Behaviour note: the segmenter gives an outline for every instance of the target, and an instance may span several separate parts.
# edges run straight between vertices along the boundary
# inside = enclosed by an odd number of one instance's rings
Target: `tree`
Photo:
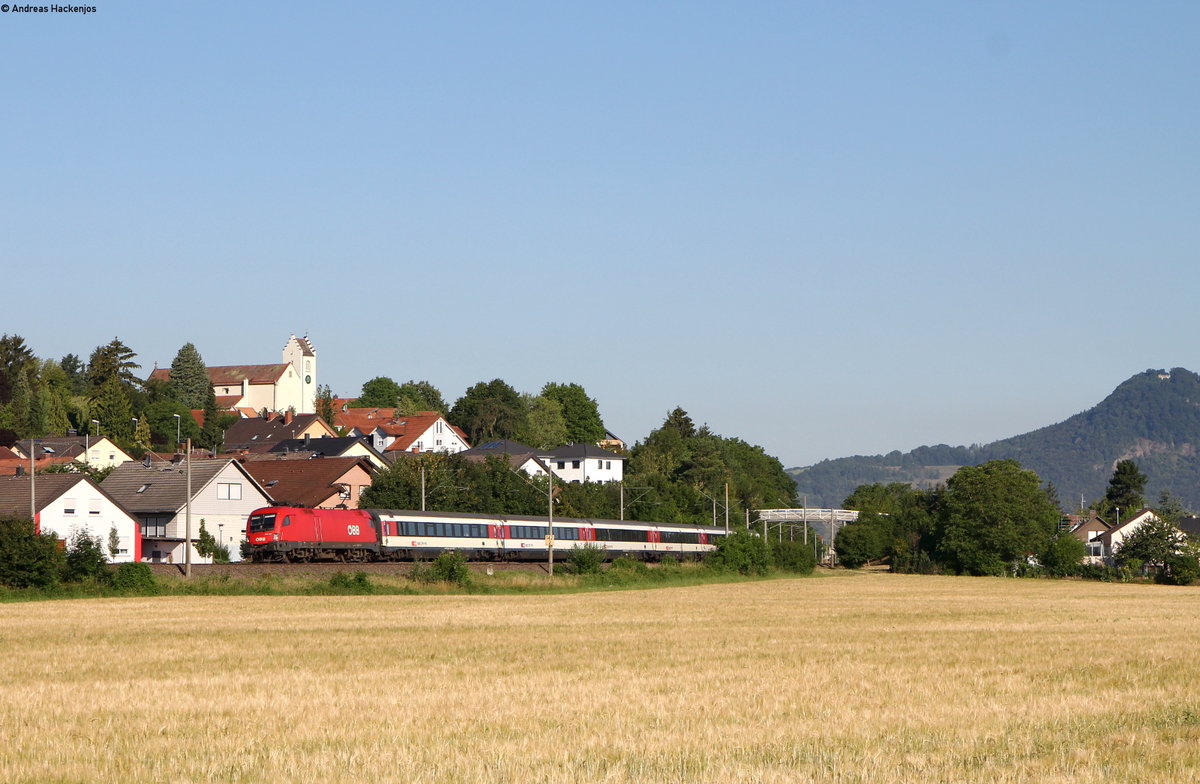
[[[139,368],[139,364],[133,361],[137,355],[118,338],[114,338],[109,344],[96,348],[90,357],[87,374],[92,396],[97,396],[104,385],[110,378],[114,378],[130,390],[138,389],[140,383],[133,371]]]
[[[583,387],[576,383],[563,384],[551,382],[545,385],[541,392],[542,396],[559,402],[566,422],[567,440],[571,443],[594,443],[604,438],[606,433],[605,428],[601,419],[596,401],[588,396]]]
[[[172,362],[168,384],[171,392],[178,400],[190,409],[200,409],[204,407],[208,394],[212,387],[206,366],[200,354],[193,344],[189,342],[182,346]]]
[[[214,536],[206,528],[205,520],[201,518],[197,539],[195,545],[196,553],[202,557],[211,557],[215,555],[218,544]]]
[[[1108,510],[1119,509],[1131,514],[1145,507],[1144,495],[1147,478],[1139,469],[1135,461],[1126,459],[1118,462],[1109,483],[1104,499],[1105,504]]]
[[[438,389],[428,381],[416,381],[410,380],[400,386],[397,395],[397,407],[401,415],[411,415],[421,411],[432,411],[445,415],[449,409]]]
[[[680,407],[677,407],[669,413],[664,423],[664,428],[670,428],[676,430],[682,437],[687,438],[693,437],[696,433],[694,424],[687,412]]]
[[[101,432],[119,439],[127,443],[131,440],[133,432],[132,407],[124,386],[116,375],[109,375],[99,389],[94,400],[92,412],[93,418],[99,421]]]
[[[33,520],[16,517],[1,517],[0,522],[0,584],[15,588],[47,588],[57,583],[62,570],[63,559],[55,534],[38,534]]]
[[[336,407],[334,403],[334,396],[331,389],[328,385],[319,385],[316,392],[315,401],[315,410],[318,416],[323,420],[332,428],[336,428]]]
[[[89,388],[85,366],[79,356],[70,352],[62,358],[59,364],[66,376],[68,384],[70,395],[87,396]]]
[[[567,443],[567,426],[561,403],[554,399],[543,396],[521,395],[526,408],[525,427],[515,439],[538,450],[547,450]]]
[[[144,453],[152,449],[152,436],[149,424],[145,414],[138,419],[132,438],[132,445],[137,452]]]
[[[12,397],[13,387],[18,376],[27,370],[28,365],[34,361],[34,356],[32,352],[26,345],[22,336],[5,334],[0,337],[0,404],[8,403]]]
[[[1060,513],[1048,500],[1036,473],[1023,469],[1015,460],[992,460],[981,465],[961,467],[949,480],[939,508],[938,552],[946,566],[957,573],[980,575],[1001,575],[1008,568],[1042,551],[1057,528]]]
[[[716,549],[707,556],[706,562],[716,568],[731,571],[736,571],[744,575],[761,575],[766,574],[769,561],[768,547],[762,538],[744,529],[739,529],[727,536],[723,537],[717,542]]]
[[[872,561],[878,561],[884,557],[885,545],[882,531],[877,526],[866,523],[855,522],[844,526],[837,533],[833,541],[839,564],[848,568],[857,569]]]
[[[1125,537],[1120,546],[1116,548],[1113,555],[1114,561],[1118,567],[1128,566],[1135,561],[1145,565],[1164,565],[1169,557],[1178,553],[1185,539],[1183,533],[1174,524],[1151,516],[1139,525],[1132,533]]]
[[[10,404],[12,426],[23,439],[42,435],[33,431],[32,419],[33,409],[33,392],[29,383],[28,373],[23,370],[16,373],[12,390],[12,398]]]
[[[1062,577],[1075,574],[1087,553],[1087,544],[1068,532],[1064,531],[1049,540],[1046,546],[1038,556],[1037,561],[1050,575]]]
[[[167,445],[177,448],[176,437],[178,431],[180,443],[189,437],[198,442],[200,435],[200,428],[190,410],[183,404],[172,398],[164,397],[148,404],[143,412],[143,417],[146,421],[150,431],[152,444]]]
[[[210,386],[203,411],[203,421],[197,443],[202,447],[211,449],[220,447],[223,442],[226,428],[236,420],[236,415],[218,409],[215,393]]]
[[[72,535],[66,547],[64,576],[68,582],[97,581],[105,581],[108,576],[106,555],[100,540],[83,531],[76,531]]]
[[[401,390],[399,385],[389,377],[376,377],[364,383],[358,399],[350,404],[352,408],[392,408],[396,407]]]
[[[115,559],[119,552],[120,548],[120,538],[118,530],[116,526],[112,525],[109,532],[108,539],[108,551],[111,558]]]
[[[472,443],[477,444],[496,439],[514,439],[525,427],[525,408],[517,391],[499,378],[488,382],[480,382],[467,389],[463,396],[457,400],[447,417],[450,422],[464,430]]]

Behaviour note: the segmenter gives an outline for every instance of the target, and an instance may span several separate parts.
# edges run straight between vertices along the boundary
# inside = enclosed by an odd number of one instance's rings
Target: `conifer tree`
[[[116,375],[110,375],[99,390],[92,409],[92,418],[100,421],[100,432],[127,441],[131,438],[133,432],[132,417],[132,408],[124,386]]]
[[[13,428],[21,438],[28,438],[34,436],[31,425],[31,417],[33,409],[33,395],[30,387],[27,373],[22,370],[15,374],[12,391],[11,410],[11,416]]]
[[[206,366],[201,356],[193,344],[189,342],[182,346],[171,365],[169,387],[176,398],[190,409],[199,409],[205,406],[208,394],[212,390]]]
[[[99,395],[101,389],[109,378],[115,378],[121,383],[135,390],[140,384],[133,371],[141,366],[133,360],[137,355],[118,338],[114,338],[109,344],[96,348],[90,357],[87,374],[93,397]]]

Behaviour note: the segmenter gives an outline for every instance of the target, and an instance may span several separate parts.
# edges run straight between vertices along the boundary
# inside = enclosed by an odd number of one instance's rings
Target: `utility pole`
[[[548,530],[546,540],[548,552],[548,573],[553,578],[554,570],[553,548],[554,544],[553,519],[553,470],[548,471],[549,481],[548,504]]]
[[[186,445],[186,459],[185,463],[186,485],[185,510],[185,577],[190,579],[191,575],[191,509],[191,476],[190,465],[192,444],[190,436]]]
[[[725,492],[724,500],[725,506],[725,529],[728,534],[730,528],[729,511],[729,486],[727,481],[724,488]]]
[[[422,464],[420,468],[421,484],[421,511],[426,511],[426,479],[425,466]]]
[[[37,524],[35,490],[36,462],[36,452],[38,444],[37,440],[31,438],[30,459],[30,467],[29,471],[30,477],[30,518],[34,525],[34,529],[36,533],[40,533],[40,529]]]

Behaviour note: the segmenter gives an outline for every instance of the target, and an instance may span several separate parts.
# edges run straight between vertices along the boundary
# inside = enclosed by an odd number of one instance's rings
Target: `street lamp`
[[[176,413],[172,415],[176,420],[177,437],[175,444],[176,453],[178,453],[178,449],[180,440],[180,415]]]
[[[91,419],[89,424],[94,424],[96,427],[96,434],[99,438],[100,434],[100,424],[99,420],[95,419]],[[88,427],[89,433],[90,433],[92,427]],[[87,460],[90,462],[90,452]],[[85,443],[85,447],[87,446]]]
[[[223,537],[223,523],[219,522],[218,527],[219,531],[218,542],[221,546],[224,546]],[[213,561],[215,564],[215,554],[214,552]]]

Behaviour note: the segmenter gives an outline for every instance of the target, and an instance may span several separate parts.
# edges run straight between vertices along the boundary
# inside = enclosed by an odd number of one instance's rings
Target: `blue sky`
[[[630,442],[644,437],[677,404],[718,432],[761,445],[789,466],[929,444],[986,442],[1059,421],[1096,403],[1124,378],[1150,367],[1200,367],[1193,308],[1200,281],[1200,163],[1196,99],[1198,3],[367,3],[145,4],[96,0],[94,15],[0,13],[0,252],[7,291],[0,332],[21,334],[40,357],[83,354],[119,335],[150,369],[193,341],[209,364],[274,363],[289,333],[308,334],[319,352],[320,381],[349,396],[374,375],[431,380],[451,402],[473,383],[498,377],[534,393],[547,381],[580,382],[599,403],[607,425]]]

